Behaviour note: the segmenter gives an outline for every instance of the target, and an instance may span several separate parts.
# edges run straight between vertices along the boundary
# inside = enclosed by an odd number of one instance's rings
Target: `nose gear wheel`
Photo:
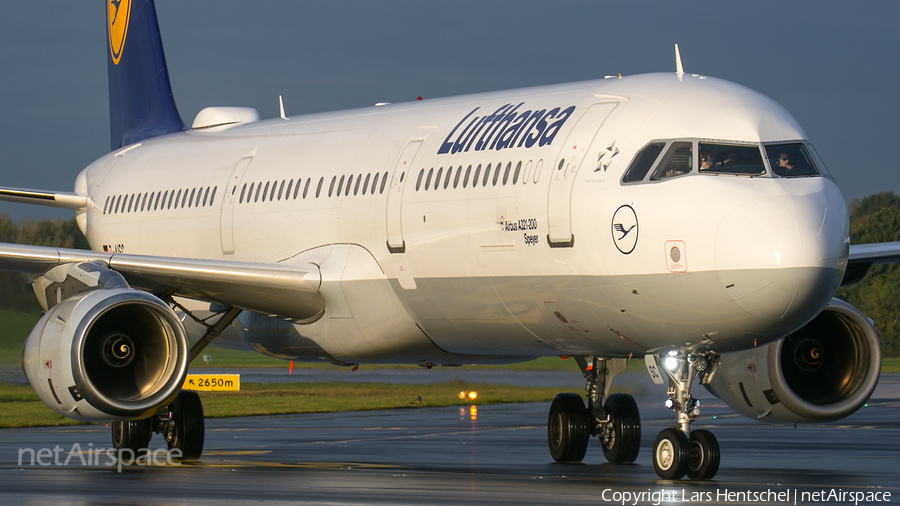
[[[701,353],[694,350],[672,350],[664,354],[652,354],[645,357],[647,366],[654,383],[663,384],[663,373],[668,379],[668,398],[665,404],[676,413],[676,425],[659,432],[654,444],[653,459],[654,468],[661,479],[680,479],[686,474],[691,480],[708,480],[714,477],[719,467],[720,455],[718,441],[712,433],[706,430],[690,431],[690,424],[700,412],[700,402],[691,396],[690,389],[694,379],[699,378],[701,384],[708,384],[714,375],[718,362],[718,355],[711,352]]]

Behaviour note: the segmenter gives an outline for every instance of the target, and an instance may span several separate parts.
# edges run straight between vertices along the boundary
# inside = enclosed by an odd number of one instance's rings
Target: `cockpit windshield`
[[[767,173],[758,146],[721,144],[717,143],[699,142],[699,173],[705,174],[761,175]]]
[[[756,177],[791,177],[823,175],[831,178],[812,145],[801,142],[777,142],[761,144],[693,139],[673,139],[669,140],[654,140],[643,147],[635,156],[622,178],[622,184],[632,184],[665,181],[693,175]],[[765,166],[768,159],[769,167]]]
[[[807,176],[818,175],[819,173],[813,160],[803,143],[784,143],[782,144],[768,144],[764,145],[770,165],[775,175],[784,177]]]

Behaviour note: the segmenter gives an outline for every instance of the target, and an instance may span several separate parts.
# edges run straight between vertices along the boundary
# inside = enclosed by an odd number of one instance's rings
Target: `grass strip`
[[[561,390],[557,387],[520,387],[501,385],[475,385],[452,382],[426,385],[399,385],[379,383],[244,383],[240,392],[200,392],[206,417],[220,417],[331,412],[407,408],[436,407],[456,405],[463,406],[521,402],[549,401]],[[74,425],[82,423],[56,414],[42,402],[29,386],[0,384],[0,428]],[[458,396],[461,391],[470,392],[474,390],[479,394],[475,401],[460,400]]]
[[[422,385],[400,385],[380,383],[341,383],[326,383],[243,384],[241,392],[201,392],[205,415],[211,417],[244,416],[279,414],[337,412],[386,409],[481,405],[522,402],[549,401],[560,391],[559,387],[520,387],[504,385],[484,385],[460,384],[452,382]],[[478,395],[476,401],[462,400],[458,396],[461,391],[469,392],[476,391]]]
[[[0,428],[54,426],[75,425],[83,423],[57,414],[43,403],[30,385],[13,385],[0,383]]]

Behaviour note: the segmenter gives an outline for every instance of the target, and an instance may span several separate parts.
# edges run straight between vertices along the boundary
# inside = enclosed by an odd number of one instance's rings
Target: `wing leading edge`
[[[58,265],[99,260],[121,274],[131,286],[150,291],[159,295],[175,295],[214,302],[255,312],[298,320],[307,320],[322,313],[326,302],[318,291],[322,278],[316,264],[294,266],[271,264],[146,256],[0,243],[0,269],[36,274],[41,274]]]
[[[6,201],[76,210],[87,208],[89,201],[88,197],[74,193],[68,192],[59,192],[27,189],[3,187],[0,187],[0,201]]]
[[[862,280],[871,266],[875,265],[900,262],[900,242],[889,242],[887,243],[880,243],[851,245],[849,251],[848,266],[846,270],[842,281],[841,286],[848,286],[856,283]]]

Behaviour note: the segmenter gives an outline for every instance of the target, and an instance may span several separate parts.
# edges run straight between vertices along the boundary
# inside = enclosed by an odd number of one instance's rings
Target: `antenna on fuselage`
[[[683,76],[684,72],[680,53],[679,49],[678,44],[675,44],[676,71],[676,75],[680,78]]]
[[[279,101],[280,115],[281,119],[285,120],[289,120],[285,115],[282,97],[283,96],[279,95]]]

